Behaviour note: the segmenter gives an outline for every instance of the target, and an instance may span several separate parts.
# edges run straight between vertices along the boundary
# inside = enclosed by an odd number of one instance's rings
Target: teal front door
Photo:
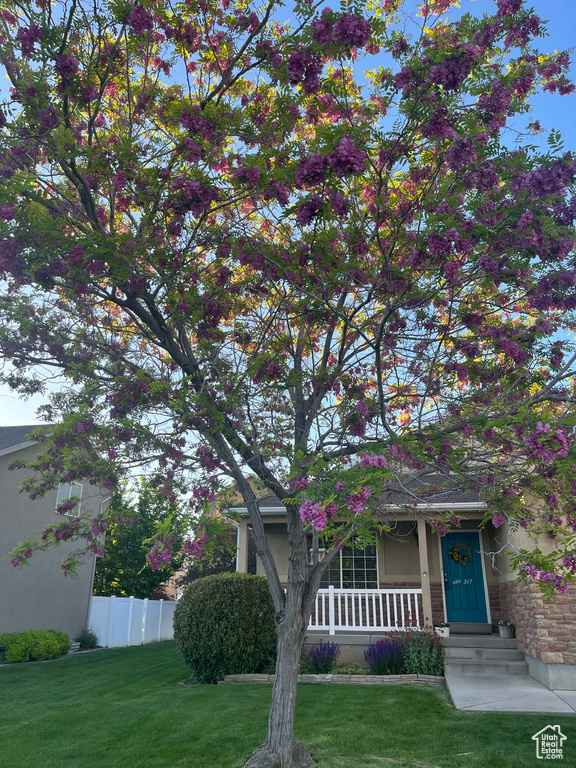
[[[479,533],[474,531],[460,531],[449,533],[441,539],[445,594],[448,622],[487,622],[487,613],[484,582],[481,559]]]

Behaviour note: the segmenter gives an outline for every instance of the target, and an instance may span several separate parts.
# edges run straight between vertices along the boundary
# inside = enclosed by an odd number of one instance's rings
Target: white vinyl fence
[[[171,601],[116,597],[98,597],[92,597],[89,614],[88,628],[97,635],[99,645],[106,647],[114,647],[138,645],[173,638],[173,616],[177,602]]]

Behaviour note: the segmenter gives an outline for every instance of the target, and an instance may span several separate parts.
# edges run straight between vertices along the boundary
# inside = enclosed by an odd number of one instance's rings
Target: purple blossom
[[[288,189],[279,182],[275,180],[270,183],[271,190],[274,196],[278,203],[282,205],[288,205],[289,201],[289,196]]]
[[[218,465],[215,460],[213,452],[209,446],[200,446],[196,452],[200,465],[205,469],[211,472],[217,469]]]
[[[42,31],[36,24],[32,24],[28,29],[23,27],[19,28],[16,36],[21,45],[22,54],[24,58],[28,58],[32,55],[35,43],[39,41],[42,35]]]
[[[322,13],[321,17],[312,22],[312,38],[318,45],[328,45],[332,39],[332,32],[333,26],[329,18],[332,13],[331,8],[325,8]]]
[[[454,261],[449,261],[444,265],[444,269],[447,281],[451,284],[456,283],[458,276],[460,267],[458,263]]]
[[[430,77],[431,81],[441,86],[446,90],[457,90],[471,72],[473,67],[473,62],[470,56],[458,55],[447,59],[439,65],[432,66],[430,70]]]
[[[490,92],[482,94],[478,99],[477,104],[478,108],[484,110],[490,114],[495,115],[505,113],[510,104],[512,96],[512,91],[505,88],[503,84],[499,81],[493,81]]]
[[[193,132],[198,133],[207,141],[213,141],[216,131],[216,126],[212,121],[197,114],[193,114],[189,111],[183,110],[180,116],[180,122],[184,128]],[[199,112],[198,107],[195,112]]]
[[[442,520],[437,519],[432,517],[429,522],[431,527],[433,528],[440,537],[445,537],[447,532],[446,523]]]
[[[549,424],[545,424],[538,422],[536,429],[524,439],[528,457],[537,461],[542,465],[550,465],[556,458],[566,458],[568,451],[568,442],[562,430],[558,429],[552,432]]]
[[[68,81],[78,73],[79,69],[79,61],[73,55],[61,53],[57,56],[56,60],[55,69],[56,73],[66,81]]]
[[[387,468],[388,464],[385,456],[379,455],[373,455],[361,454],[361,465],[363,468],[372,467],[383,468]]]
[[[57,127],[60,121],[57,110],[51,104],[48,107],[40,110],[39,114],[40,132],[43,134],[47,133]]]
[[[476,156],[475,146],[473,141],[470,137],[466,137],[455,142],[450,146],[446,153],[446,161],[450,169],[456,170],[471,163],[475,160]]]
[[[422,135],[429,138],[447,139],[445,138],[457,139],[458,135],[447,118],[448,111],[444,108],[440,108],[435,111],[427,122],[421,128]]]
[[[16,210],[15,206],[7,205],[5,204],[0,206],[0,219],[6,221],[15,219],[16,214]]]
[[[497,512],[494,512],[492,518],[492,522],[495,528],[501,527],[506,521],[508,519],[503,515]]]
[[[204,549],[207,541],[207,536],[204,526],[199,526],[195,532],[195,538],[193,542],[189,537],[184,543],[183,548],[184,552],[196,559],[200,559],[204,553]]]
[[[411,67],[406,65],[402,67],[401,71],[394,76],[394,80],[396,87],[400,88],[406,95],[408,93],[416,86],[417,82],[415,74]]]
[[[498,16],[501,17],[514,14],[518,12],[522,5],[522,0],[498,0]]]
[[[200,160],[201,156],[202,149],[191,137],[187,137],[184,143],[187,151],[186,156],[187,162],[192,163],[196,163]]]
[[[449,255],[452,251],[452,245],[450,241],[435,233],[429,233],[427,237],[428,250],[433,257],[436,258]]]
[[[97,87],[93,86],[84,86],[81,90],[81,98],[84,103],[90,103],[97,100],[99,96],[99,91]]]
[[[326,158],[319,153],[311,153],[306,159],[300,162],[296,170],[295,177],[297,186],[302,186],[306,183],[311,184],[317,184],[324,181],[325,175]]]
[[[153,570],[161,570],[171,564],[172,558],[172,552],[175,542],[175,537],[171,534],[159,534],[154,537],[154,543],[150,551],[146,556],[147,561]]]
[[[353,512],[357,518],[362,513],[365,508],[367,500],[372,496],[370,488],[364,485],[358,493],[346,496],[345,502],[349,510]]]
[[[258,166],[254,166],[247,169],[245,174],[246,182],[248,186],[252,186],[256,185],[260,180],[261,174],[261,170]]]
[[[326,509],[323,509],[320,503],[315,503],[308,499],[301,506],[299,511],[302,521],[311,525],[317,531],[322,531],[326,528],[327,520],[327,514]]]
[[[333,39],[338,43],[355,48],[363,48],[366,44],[371,36],[372,32],[369,22],[365,19],[350,13],[343,13],[334,25],[332,32]]]
[[[335,214],[340,218],[346,218],[348,214],[349,210],[348,205],[345,199],[340,192],[331,192],[329,196],[329,202],[332,209]]]
[[[322,209],[323,202],[321,197],[318,195],[312,195],[309,200],[304,203],[297,208],[296,214],[298,221],[301,226],[307,226],[318,216]]]
[[[116,192],[120,192],[125,187],[127,179],[125,170],[121,170],[114,176],[113,181],[113,186]]]
[[[204,501],[213,502],[215,499],[215,495],[213,491],[209,487],[205,486],[198,486],[193,489],[193,494],[194,498],[200,501]]]
[[[348,135],[343,137],[334,151],[328,154],[327,158],[327,162],[331,169],[339,176],[345,176],[351,174],[363,172],[366,161],[366,155],[364,150],[358,149],[352,139]]]
[[[521,174],[515,182],[514,191],[521,191],[526,190],[536,197],[543,197],[549,195],[565,196],[567,189],[572,182],[576,171],[576,165],[560,160],[554,161],[551,167],[543,166],[533,171]]]
[[[287,66],[287,73],[290,79],[292,85],[302,83],[303,90],[307,95],[318,91],[320,87],[319,76],[322,71],[322,63],[320,57],[312,53],[309,49],[303,48],[298,48],[293,50],[289,58]]]
[[[136,35],[140,35],[146,32],[151,32],[154,27],[154,22],[153,18],[146,9],[139,5],[137,5],[131,10],[126,19],[127,24],[132,27],[133,30]]]

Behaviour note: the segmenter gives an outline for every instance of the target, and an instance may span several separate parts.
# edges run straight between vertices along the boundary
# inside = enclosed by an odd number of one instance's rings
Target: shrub
[[[28,630],[31,640],[29,661],[40,661],[55,658],[61,655],[60,650],[60,644],[55,632],[36,630]]]
[[[309,648],[304,658],[304,668],[311,674],[329,674],[333,669],[335,665],[336,659],[340,654],[340,649],[337,643],[325,642],[321,641],[317,644]]]
[[[5,663],[13,663],[53,659],[68,652],[70,648],[70,638],[66,633],[53,630],[28,630],[23,632],[7,633],[0,635],[0,645],[6,646]]]
[[[80,648],[85,649],[92,649],[97,647],[98,643],[98,637],[94,633],[85,628],[75,641],[80,643]]]
[[[404,656],[404,672],[410,674],[423,674],[441,676],[444,672],[444,649],[441,641],[434,631],[428,630],[408,630],[398,635]]]
[[[334,674],[362,675],[364,675],[367,673],[367,668],[353,662],[349,662],[335,666],[333,670],[332,670]]]
[[[59,655],[61,655],[69,653],[71,646],[71,641],[69,636],[67,633],[60,631],[56,631],[56,635],[58,640],[59,646]]]
[[[175,610],[174,619],[174,636],[180,653],[199,682],[214,683],[228,674],[255,673],[270,669],[275,659],[276,645],[275,611],[269,589],[264,577],[238,573],[223,573],[194,581],[185,591]]]
[[[380,675],[387,675],[400,674],[403,670],[404,662],[402,646],[397,637],[390,637],[378,641],[374,644],[370,645],[363,655],[368,664],[371,674]]]

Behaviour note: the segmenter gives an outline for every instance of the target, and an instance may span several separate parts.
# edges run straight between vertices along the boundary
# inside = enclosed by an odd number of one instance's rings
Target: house
[[[0,427],[0,633],[36,629],[55,629],[67,632],[74,639],[87,626],[96,557],[92,556],[79,570],[77,579],[65,578],[58,564],[78,546],[73,542],[62,542],[58,548],[34,553],[27,566],[15,568],[7,556],[18,543],[28,538],[37,539],[47,525],[62,522],[56,511],[57,504],[69,497],[81,498],[82,509],[99,512],[108,499],[102,491],[86,484],[74,483],[61,485],[43,498],[32,501],[26,494],[20,492],[20,484],[30,473],[26,470],[9,470],[8,466],[18,457],[32,459],[38,449],[28,436],[38,425]]]
[[[557,594],[551,602],[546,602],[536,584],[519,582],[506,554],[509,540],[524,548],[532,544],[524,530],[509,532],[505,526],[496,529],[491,522],[481,527],[485,506],[478,494],[447,489],[411,512],[393,502],[387,510],[386,519],[391,531],[378,535],[378,545],[363,548],[345,547],[336,555],[324,575],[308,630],[347,636],[390,631],[406,625],[429,625],[450,622],[451,634],[488,634],[494,631],[499,620],[505,617],[515,625],[518,648],[524,654],[531,676],[551,688],[576,690],[576,587],[572,585],[564,596]],[[259,502],[269,544],[283,584],[287,581],[288,545],[284,504],[275,496],[268,496]],[[260,560],[250,569],[250,527],[246,507],[237,506],[240,517],[238,544],[238,570],[264,573]],[[445,510],[461,518],[461,525],[440,537],[434,530],[435,516]],[[551,539],[537,543],[544,553],[556,543]],[[318,555],[322,557],[324,547],[319,539]]]

